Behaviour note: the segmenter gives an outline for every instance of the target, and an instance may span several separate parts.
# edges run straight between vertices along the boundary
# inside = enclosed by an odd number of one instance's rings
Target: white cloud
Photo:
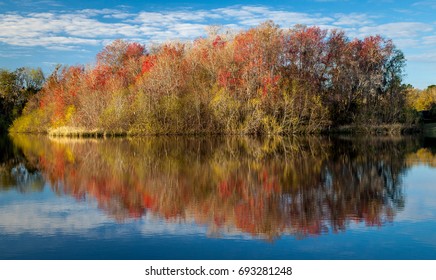
[[[364,25],[375,24],[374,23],[371,16],[367,14],[352,13],[350,14],[335,14],[335,21],[333,24],[336,26],[360,26]]]
[[[235,6],[212,10],[212,12],[216,13],[226,19],[231,20],[242,27],[248,27],[256,25],[267,20],[271,20],[283,27],[291,27],[296,24],[317,25],[327,24],[333,22],[333,18],[323,16],[319,14],[310,14],[297,12],[293,12],[281,10],[276,10],[262,6]]]
[[[282,27],[290,27],[296,24],[317,25],[322,25],[331,23],[335,19],[328,17],[324,17],[318,14],[311,15],[306,13],[291,12],[273,9],[263,6],[233,6],[206,11],[206,10],[193,11],[189,10],[175,11],[151,12],[143,11],[133,18],[125,19],[124,23],[129,23],[135,25],[140,25],[139,30],[150,40],[155,42],[164,41],[172,39],[192,39],[200,36],[205,35],[205,27],[212,25],[220,25],[237,29],[250,27],[271,19]]]
[[[278,10],[262,6],[234,6],[219,9],[207,10],[187,10],[156,12],[150,12],[144,11],[134,14],[112,9],[89,9],[72,12],[44,13],[31,13],[25,14],[11,13],[0,15],[0,42],[17,46],[41,46],[52,49],[75,49],[77,45],[83,45],[94,46],[100,44],[104,41],[119,38],[140,38],[154,42],[160,42],[175,39],[186,40],[205,35],[205,27],[214,24],[239,28],[245,28],[257,25],[262,22],[272,19],[282,27],[290,27],[296,24],[317,25],[327,25],[333,23],[335,19],[315,14],[300,13]],[[108,18],[112,22],[107,22]]]
[[[436,35],[431,35],[433,36],[427,36],[423,37],[423,44],[427,45],[434,46],[436,45]]]
[[[184,38],[192,38],[199,35],[200,34],[204,33],[205,29],[207,25],[200,24],[182,23],[175,26],[174,31],[180,36]]]
[[[44,235],[63,234],[79,234],[83,236],[94,235],[99,227],[118,222],[97,208],[97,202],[78,202],[66,197],[62,197],[49,200],[43,203],[29,201],[0,206],[0,233],[5,234],[17,234],[28,233]],[[147,211],[140,219],[140,221],[131,219],[122,222],[131,223],[130,228],[144,236],[184,236],[188,235],[205,236],[209,234],[211,230],[210,225],[206,224],[196,224],[193,218],[189,217],[171,220],[166,220]],[[248,235],[245,235],[233,227],[227,227],[220,230],[224,234],[219,238],[252,238]],[[114,234],[121,230],[125,230],[121,227],[116,227]]]
[[[400,39],[395,39],[395,42],[394,42],[397,47],[401,49],[410,48],[419,46],[420,42],[421,41],[416,38],[398,38]]]
[[[12,38],[0,38],[2,42],[12,45],[21,46],[29,46],[27,47],[41,46],[49,48],[53,48],[57,47],[59,48],[70,49],[76,46],[81,45],[99,45],[101,41],[94,39],[88,39],[73,37],[55,36],[47,37],[36,39],[32,37]]]
[[[428,9],[430,8],[431,9],[436,9],[436,1],[418,1],[420,2],[416,2],[412,4],[412,6],[417,7]]]
[[[436,52],[428,52],[430,53],[425,53],[410,55],[407,56],[407,60],[409,61],[418,62],[432,63],[436,63]]]
[[[127,19],[134,16],[134,14],[129,13],[117,12],[119,13],[114,13],[102,16],[104,17],[102,18],[106,18],[123,19]]]
[[[360,34],[365,36],[370,35],[378,34],[392,38],[406,38],[415,37],[425,32],[431,32],[433,29],[431,25],[429,24],[418,22],[395,22],[393,23],[389,23],[372,26],[364,26],[359,29]]]
[[[49,48],[66,49],[70,49],[74,46],[79,45],[86,45],[94,46],[99,44],[103,38],[111,38],[139,36],[138,28],[130,24],[122,23],[105,23],[91,17],[98,15],[112,13],[116,16],[118,14],[111,10],[96,11],[92,10],[86,10],[75,13],[61,13],[57,14],[51,13],[31,13],[26,15],[22,15],[15,13],[6,14],[0,17],[0,42],[17,46],[41,46]]]
[[[57,201],[51,201],[43,204],[29,202],[25,203],[2,206],[0,213],[0,228],[3,233],[13,233],[18,234],[22,232],[30,232],[44,234],[52,234],[57,232],[70,233],[75,233],[89,230],[111,221],[107,218],[96,211],[91,211],[86,203],[76,205],[67,199],[60,199]]]
[[[47,46],[45,47],[49,50],[62,51],[74,51],[83,50],[83,49],[77,46],[68,45],[64,46],[53,45],[51,46]]]
[[[110,9],[104,8],[106,9],[86,9],[80,10],[80,14],[89,15],[87,16],[105,15],[110,15],[122,13],[123,12],[114,9]]]
[[[143,42],[152,42],[157,43],[170,40],[190,40],[206,34],[205,27],[211,25],[220,25],[224,27],[236,29],[245,29],[271,19],[277,24],[284,28],[292,27],[296,24],[315,25],[328,29],[341,28],[345,30],[350,37],[360,37],[377,34],[394,39],[398,46],[416,46],[418,37],[426,36],[423,40],[423,44],[431,45],[435,43],[434,25],[421,22],[397,22],[377,24],[378,17],[365,13],[339,13],[330,15],[315,13],[306,13],[282,10],[264,6],[249,6],[239,5],[209,10],[194,10],[186,9],[174,11],[167,10],[158,12],[142,11],[135,13],[127,12],[129,8],[111,9],[92,9],[38,13],[10,13],[0,14],[0,42],[14,46],[41,46],[48,49],[67,50],[75,50],[92,46],[102,45],[106,42],[121,38]]]

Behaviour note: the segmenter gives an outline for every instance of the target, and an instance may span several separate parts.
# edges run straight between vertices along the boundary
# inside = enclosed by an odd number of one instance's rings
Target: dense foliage
[[[420,112],[428,112],[427,114],[429,117],[436,118],[436,85],[432,85],[427,88],[428,89],[422,90],[415,89],[410,86],[407,90],[407,97],[408,107],[415,111]]]
[[[4,130],[12,124],[13,120],[20,116],[23,109],[28,99],[42,88],[44,81],[44,76],[42,71],[40,68],[36,69],[22,67],[12,72],[4,69],[0,69],[0,131]]]
[[[329,31],[316,27],[297,26],[287,30],[280,28],[272,22],[266,22],[256,27],[236,34],[211,32],[208,37],[185,43],[165,43],[147,50],[143,45],[118,40],[107,46],[98,54],[96,64],[91,67],[75,66],[56,69],[47,80],[43,89],[26,106],[23,117],[15,122],[12,131],[65,133],[90,131],[112,133],[152,134],[205,133],[284,134],[316,132],[341,125],[354,124],[376,125],[407,122],[406,95],[401,81],[405,60],[403,55],[390,41],[378,36],[370,36],[363,39],[350,39],[341,31],[335,30]]]

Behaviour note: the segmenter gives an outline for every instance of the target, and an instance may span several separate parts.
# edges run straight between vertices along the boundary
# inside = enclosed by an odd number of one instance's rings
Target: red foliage
[[[141,57],[141,56],[145,54],[145,48],[143,45],[133,42],[135,43],[130,43],[127,47],[125,54],[128,59],[137,59]]]
[[[149,72],[154,66],[156,62],[157,58],[155,55],[148,55],[143,62],[142,65],[141,73],[143,74]]]
[[[212,46],[215,48],[221,48],[225,47],[226,43],[218,34],[214,40],[213,39]]]
[[[185,47],[185,45],[181,44],[167,44],[163,45],[159,53],[159,56],[174,58],[178,58],[183,56]]]
[[[280,77],[279,75],[276,75],[272,77],[269,76],[262,79],[262,94],[264,97],[266,96],[268,92],[275,92],[279,89],[278,88]]]
[[[235,41],[234,60],[235,62],[242,63],[247,62],[247,60],[255,54],[254,43],[254,30],[249,30],[249,31],[242,33],[236,37],[234,43]]]
[[[112,75],[112,69],[110,66],[106,65],[98,65],[88,74],[87,79],[87,80],[89,87],[93,90],[101,90],[105,88],[107,83]]]
[[[227,88],[231,83],[230,81],[231,79],[231,73],[229,71],[223,70],[219,72],[218,77],[218,81],[220,85]]]

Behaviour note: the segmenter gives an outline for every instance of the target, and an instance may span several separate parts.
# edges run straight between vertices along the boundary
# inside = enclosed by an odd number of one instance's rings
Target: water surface
[[[436,144],[429,138],[408,137],[404,138],[296,137],[291,138],[207,137],[155,137],[112,139],[53,139],[43,136],[15,135],[10,138],[0,137],[0,259],[436,259]]]

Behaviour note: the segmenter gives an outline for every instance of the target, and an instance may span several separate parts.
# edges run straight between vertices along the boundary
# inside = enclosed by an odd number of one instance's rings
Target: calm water
[[[371,138],[365,139],[341,138],[281,138],[159,137],[124,139],[76,140],[18,135],[11,138],[0,137],[0,259],[436,259],[436,142],[428,138]]]

